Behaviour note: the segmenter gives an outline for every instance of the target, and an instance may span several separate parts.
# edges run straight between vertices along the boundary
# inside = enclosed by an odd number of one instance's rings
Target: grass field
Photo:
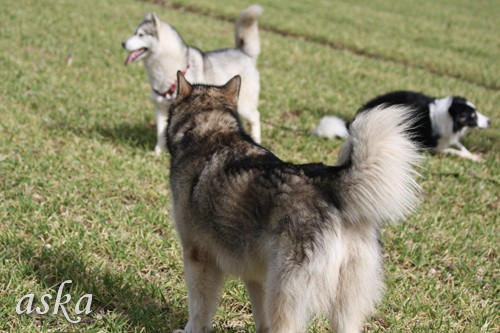
[[[148,2],[129,0],[49,1],[3,0],[0,15],[0,102],[0,332],[149,332],[169,332],[184,325],[187,319],[187,304],[180,249],[171,220],[171,198],[168,181],[169,156],[155,158],[151,153],[155,143],[154,116],[149,98],[149,88],[142,66],[123,67],[126,52],[121,49],[121,41],[131,35],[146,11],[153,10],[178,29],[186,41],[205,50],[233,46],[234,17],[250,1],[207,1],[181,0]],[[498,126],[500,97],[500,67],[499,2],[459,0],[423,1],[360,0],[355,3],[333,1],[262,0],[265,11],[261,21],[262,53],[258,61],[261,77],[260,111],[264,121],[310,131],[324,114],[333,114],[349,119],[363,102],[376,95],[394,89],[420,90],[436,96],[464,95],[476,104],[481,112],[493,118],[493,128],[469,133],[462,142],[473,152],[483,155],[483,162],[477,163],[450,156],[427,154],[421,180],[425,195],[419,209],[403,223],[383,228],[387,290],[378,310],[366,323],[367,332],[499,332],[499,215],[500,151]],[[319,161],[334,164],[342,141],[322,139],[301,131],[289,131],[263,124],[263,143],[283,159],[297,162]],[[15,311],[18,299],[29,293],[55,295],[62,281],[72,280],[66,291],[73,297],[72,304],[85,293],[93,294],[92,313],[77,324],[69,324],[61,314],[18,316]],[[214,323],[217,332],[254,332],[247,293],[238,279],[228,279]],[[329,332],[322,317],[311,323],[310,332]]]

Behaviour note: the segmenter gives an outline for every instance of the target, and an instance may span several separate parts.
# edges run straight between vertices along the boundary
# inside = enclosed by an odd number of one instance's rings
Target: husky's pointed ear
[[[152,22],[156,25],[154,26],[159,26],[161,23],[161,21],[157,15],[156,12],[153,12],[152,17]]]
[[[192,90],[192,86],[186,79],[183,74],[179,69],[177,72],[177,97],[184,97],[190,95],[190,94]]]
[[[226,83],[223,87],[226,96],[231,103],[236,107],[237,105],[238,99],[241,83],[241,79],[240,75],[236,75]]]
[[[144,20],[148,21],[152,21],[153,19],[153,14],[150,12],[145,12],[145,15]]]

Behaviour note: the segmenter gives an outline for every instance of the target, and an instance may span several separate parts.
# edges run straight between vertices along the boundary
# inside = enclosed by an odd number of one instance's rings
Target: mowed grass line
[[[458,1],[421,1],[417,2],[406,0],[396,2],[363,0],[355,3],[338,1],[310,1],[292,2],[284,6],[280,3],[272,0],[259,1],[266,9],[267,15],[260,20],[262,29],[297,38],[306,39],[326,45],[336,49],[345,49],[355,54],[397,63],[426,70],[436,75],[456,78],[498,91],[500,84],[497,73],[500,68],[498,57],[500,50],[500,41],[496,33],[484,33],[498,30],[497,18],[500,13],[500,4],[493,1],[473,2],[464,0]],[[209,1],[183,0],[144,0],[150,2],[163,4],[169,8],[185,10],[212,16],[231,21],[243,7],[254,2],[250,0],[229,3],[221,0]]]
[[[170,331],[186,323],[187,307],[180,251],[170,216],[170,193],[168,187],[168,156],[157,159],[150,154],[155,142],[153,113],[148,97],[148,87],[142,66],[122,67],[125,54],[119,43],[131,34],[147,10],[154,10],[179,30],[186,41],[205,50],[233,46],[233,24],[202,15],[164,8],[135,1],[96,1],[83,3],[63,0],[38,3],[8,0],[0,17],[3,21],[0,58],[2,63],[0,139],[0,331],[32,332],[52,329],[63,331]],[[479,164],[447,156],[431,156],[427,161],[422,180],[425,193],[421,207],[406,223],[386,226],[383,235],[386,253],[387,293],[376,314],[367,324],[368,331],[385,332],[498,332],[498,200],[499,166],[498,130],[493,129],[471,133],[463,141],[469,149],[483,154],[485,161]],[[347,50],[336,51],[317,43],[265,32],[261,35],[263,52],[259,60],[262,81],[261,112],[264,120],[310,130],[322,115],[332,113],[349,119],[363,101],[376,94],[399,88],[422,90],[438,95],[453,93],[466,95],[488,115],[498,119],[499,92],[460,80],[437,76],[426,70],[354,55]],[[95,295],[92,314],[79,324],[69,325],[61,315],[17,316],[14,311],[17,300],[26,293],[53,293],[66,278],[74,281],[68,291],[75,299],[88,292]],[[284,159],[297,162],[318,161],[334,163],[341,143],[264,125],[263,142]],[[214,324],[220,332],[254,331],[248,299],[240,281],[229,279],[226,285]],[[324,320],[316,320],[309,332],[327,332]],[[300,6],[294,2],[276,2],[275,7]]]

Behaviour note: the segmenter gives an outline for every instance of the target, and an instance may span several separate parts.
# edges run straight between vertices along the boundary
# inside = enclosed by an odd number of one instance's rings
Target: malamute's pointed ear
[[[148,21],[152,21],[153,19],[153,14],[150,12],[145,12],[145,15],[144,20]]]
[[[180,70],[178,70],[177,73],[177,97],[184,97],[190,95],[190,94],[192,90],[192,86],[186,79]]]
[[[235,106],[237,105],[238,99],[241,83],[241,79],[240,75],[236,75],[226,83],[223,87],[225,94],[228,99],[228,101],[234,105]]]

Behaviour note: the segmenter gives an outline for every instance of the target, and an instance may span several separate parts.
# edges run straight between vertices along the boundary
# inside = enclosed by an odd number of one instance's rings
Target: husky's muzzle
[[[140,40],[137,36],[134,36],[127,40],[122,42],[122,47],[128,51],[130,51],[124,63],[124,65],[128,65],[129,63],[138,59],[148,51],[148,49],[145,44],[145,43]]]

